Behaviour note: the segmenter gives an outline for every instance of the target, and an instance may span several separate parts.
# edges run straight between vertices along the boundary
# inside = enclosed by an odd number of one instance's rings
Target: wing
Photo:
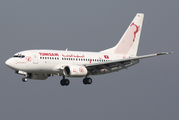
[[[151,54],[147,55],[139,56],[123,59],[116,60],[103,62],[101,63],[96,63],[86,64],[85,66],[88,70],[91,75],[106,73],[117,71],[122,69],[126,69],[131,66],[137,64],[139,61],[139,59],[150,58],[148,57],[153,57],[161,55],[165,55],[173,53],[171,52],[163,52],[159,53]]]

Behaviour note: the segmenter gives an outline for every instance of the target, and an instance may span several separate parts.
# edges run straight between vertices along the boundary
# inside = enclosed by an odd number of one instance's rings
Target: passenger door
[[[33,64],[38,64],[38,54],[35,52],[32,53],[33,59]]]

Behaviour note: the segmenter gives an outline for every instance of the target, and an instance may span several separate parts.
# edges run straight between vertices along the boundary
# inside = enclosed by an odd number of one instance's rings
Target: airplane
[[[84,77],[83,82],[86,86],[92,83],[92,79],[88,76],[94,75],[98,75],[105,74],[118,71],[123,69],[127,69],[127,68],[137,64],[139,61],[141,59],[163,55],[171,54],[173,52],[159,52],[159,53],[137,56],[138,47],[141,33],[144,16],[144,13],[137,13],[120,40],[115,46],[108,49],[97,52],[74,51],[69,51],[68,49],[64,50],[49,50],[45,49],[33,50],[27,50],[19,52],[15,54],[5,62],[6,65],[15,71],[15,73],[26,76],[22,78],[22,82],[27,82],[29,79],[44,80],[51,76],[55,75],[62,76],[62,80],[59,81],[62,86],[68,86],[71,82],[65,77]]]

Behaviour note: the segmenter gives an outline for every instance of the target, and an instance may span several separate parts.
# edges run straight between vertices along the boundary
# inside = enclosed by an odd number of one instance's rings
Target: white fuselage
[[[63,66],[66,65],[74,65],[72,64],[79,65],[85,65],[95,63],[107,62],[108,61],[123,59],[119,54],[106,54],[98,52],[86,52],[72,51],[52,50],[27,50],[25,51],[19,52],[15,54],[12,58],[8,59],[8,64],[11,64],[11,68],[15,70],[16,71],[24,71],[28,73],[37,73],[56,74],[60,75],[63,74],[59,72],[59,69],[63,69]],[[104,71],[100,73],[102,74],[110,72],[108,70],[104,70]],[[117,70],[116,68],[115,72]]]

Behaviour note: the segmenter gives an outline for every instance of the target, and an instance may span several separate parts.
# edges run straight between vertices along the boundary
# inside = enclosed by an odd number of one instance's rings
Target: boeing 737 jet
[[[170,54],[172,52],[163,52],[152,54],[147,55],[137,56],[138,46],[140,38],[144,16],[145,15],[141,13],[136,14],[136,15],[119,41],[114,47],[98,52],[71,51],[65,50],[41,50],[43,49],[35,50],[27,50],[19,52],[15,54],[4,63],[18,74],[25,76],[22,79],[23,82],[27,82],[29,79],[44,80],[51,76],[55,75],[62,76],[62,80],[59,82],[63,86],[68,86],[71,82],[65,77],[83,77],[83,83],[86,85],[92,83],[92,79],[88,76],[94,75],[98,75],[105,74],[125,69],[138,63],[140,59],[162,55]]]

